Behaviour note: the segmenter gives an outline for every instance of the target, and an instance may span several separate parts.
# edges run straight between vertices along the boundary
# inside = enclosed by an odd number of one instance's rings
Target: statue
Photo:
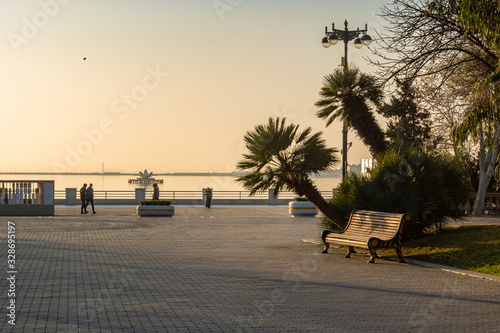
[[[130,179],[129,178],[128,183],[139,184],[146,184],[151,185],[155,183],[159,183],[161,184],[163,183],[163,179],[156,179],[153,177],[153,172],[148,172],[146,168],[143,172],[139,171],[139,176],[141,176],[134,179]]]

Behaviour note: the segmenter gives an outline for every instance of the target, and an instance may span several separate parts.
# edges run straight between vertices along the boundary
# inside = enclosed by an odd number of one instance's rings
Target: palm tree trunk
[[[346,118],[350,123],[351,127],[355,130],[358,136],[369,149],[371,154],[375,156],[385,151],[387,147],[385,140],[385,134],[378,123],[375,117],[366,104],[359,96],[352,96],[345,99],[344,104],[344,109],[346,113]]]
[[[311,180],[307,179],[300,183],[300,190],[297,188],[296,190],[298,195],[307,197],[306,198],[310,201],[329,219],[336,225],[341,229],[345,229],[347,223],[342,215],[333,208],[322,196],[317,188]]]

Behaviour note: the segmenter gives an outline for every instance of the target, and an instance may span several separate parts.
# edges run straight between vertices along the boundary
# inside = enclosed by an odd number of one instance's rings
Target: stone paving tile
[[[5,332],[451,332],[500,332],[500,283],[380,258],[374,265],[366,264],[367,256],[360,254],[348,259],[343,258],[343,251],[335,250],[328,254],[321,254],[321,249],[300,239],[317,239],[319,234],[318,220],[309,218],[291,219],[285,208],[255,207],[251,208],[223,207],[208,210],[201,207],[177,207],[173,218],[138,218],[133,207],[113,208],[100,207],[96,215],[81,215],[71,207],[56,209],[56,216],[40,218],[24,217],[0,218],[1,254],[6,259],[7,221],[16,222],[16,326],[7,322],[8,284],[4,281],[0,286],[0,331]],[[7,271],[5,259],[1,263],[3,271]]]

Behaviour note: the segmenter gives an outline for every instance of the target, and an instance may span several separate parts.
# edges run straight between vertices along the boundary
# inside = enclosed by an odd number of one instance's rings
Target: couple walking
[[[96,214],[94,207],[94,203],[93,198],[94,197],[93,190],[93,185],[94,184],[90,183],[87,189],[87,185],[86,182],[80,190],[80,198],[82,203],[81,206],[81,214],[86,214],[88,213],[87,208],[88,204],[90,203],[92,207],[93,214]]]

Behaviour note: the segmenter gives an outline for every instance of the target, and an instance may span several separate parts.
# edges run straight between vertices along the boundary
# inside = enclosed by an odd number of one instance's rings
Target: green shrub
[[[294,200],[294,201],[298,202],[296,201],[309,201],[307,198],[303,197],[295,197]]]
[[[171,205],[171,201],[169,200],[144,200],[139,202],[140,205],[157,205],[155,206],[164,205]]]
[[[457,219],[464,215],[461,206],[467,201],[470,191],[470,186],[458,160],[447,154],[439,154],[431,150],[406,145],[390,149],[378,158],[376,165],[367,176],[359,176],[351,174],[339,186],[336,194],[329,203],[347,219],[354,208],[371,210],[410,214],[411,218],[410,222],[405,223],[403,230],[405,237],[415,237],[421,235],[425,229],[432,227],[440,228],[445,225],[448,218]],[[323,225],[329,229],[334,229],[330,221],[323,221]]]

